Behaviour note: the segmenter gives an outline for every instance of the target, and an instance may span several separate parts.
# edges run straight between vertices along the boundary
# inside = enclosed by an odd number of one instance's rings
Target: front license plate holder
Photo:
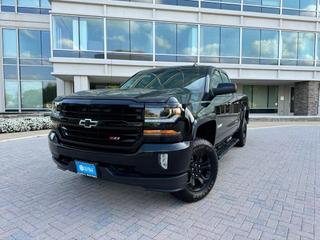
[[[90,177],[97,178],[97,174],[96,165],[76,160],[75,163],[77,173],[83,175]]]

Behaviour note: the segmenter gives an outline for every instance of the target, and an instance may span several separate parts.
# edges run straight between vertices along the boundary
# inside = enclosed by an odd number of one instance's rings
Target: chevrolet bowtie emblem
[[[85,128],[89,128],[96,127],[98,125],[98,121],[94,121],[91,119],[82,119],[81,121],[80,119],[79,125],[84,127]]]

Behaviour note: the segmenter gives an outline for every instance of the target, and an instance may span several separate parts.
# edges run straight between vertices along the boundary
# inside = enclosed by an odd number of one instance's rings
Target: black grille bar
[[[67,102],[68,103],[62,102],[61,111],[59,117],[59,121],[58,130],[63,144],[84,148],[92,148],[117,152],[117,151],[126,152],[133,152],[137,150],[142,141],[143,134],[144,114],[144,105],[132,104],[110,104],[110,102],[107,104],[87,104],[78,103],[75,100],[75,103]],[[91,128],[79,125],[80,121],[86,119],[90,119],[98,122],[97,126]]]

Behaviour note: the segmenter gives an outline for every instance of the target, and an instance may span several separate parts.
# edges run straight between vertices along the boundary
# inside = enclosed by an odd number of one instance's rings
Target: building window
[[[201,26],[200,37],[200,62],[204,62],[213,63],[217,62],[226,63],[239,63],[240,40],[239,38],[240,34],[240,30],[237,28],[220,27],[210,26]]]
[[[267,13],[280,14],[280,1],[278,0],[244,0],[243,5],[243,9],[244,11],[259,12]]]
[[[156,28],[155,41],[156,47],[155,45],[156,51],[156,61],[170,61],[174,62],[177,61],[176,55],[177,53],[177,39],[176,24],[164,23],[156,23]]]
[[[80,57],[89,58],[104,58],[104,26],[103,19],[96,19],[80,18]]]
[[[20,58],[23,64],[24,63],[38,63],[42,56],[41,55],[41,50],[42,52],[41,45],[41,31],[33,30],[19,30],[19,42]]]
[[[312,16],[312,17],[316,16],[317,1],[315,0],[283,0],[283,8],[282,13],[288,15],[295,15],[308,16]]]
[[[197,35],[197,26],[193,25],[189,25],[179,24],[177,26],[177,61],[186,62],[196,62],[197,60],[197,40],[198,42]]]
[[[107,46],[108,52],[107,57],[113,59],[138,60],[152,60],[152,23],[144,21],[115,20],[108,19],[107,22]]]
[[[247,64],[257,64],[278,65],[278,56],[279,36],[278,32],[273,30],[246,29],[243,29],[242,52],[242,63]]]
[[[299,32],[301,33],[295,32],[286,32],[282,31],[282,52],[281,65],[301,65],[312,66],[314,63],[314,56],[315,38],[315,33]]]
[[[198,0],[156,0],[156,3],[159,4],[174,5],[181,6],[198,7]]]
[[[156,47],[156,61],[172,61],[189,62],[193,62],[197,61],[197,26],[193,25],[178,24],[164,23],[156,23]]]
[[[244,93],[248,96],[249,102],[250,111],[254,113],[277,113],[278,111],[278,88],[277,86],[249,85],[244,85],[243,88],[243,93]]]
[[[320,34],[318,34],[317,39],[317,66],[320,66]]]
[[[241,9],[241,0],[204,0],[202,1],[201,2],[201,7],[206,8],[220,9],[233,10],[240,11]]]
[[[19,92],[18,82],[16,81],[5,81],[5,106],[7,110],[18,110],[19,106],[19,97],[18,90]]]
[[[238,28],[225,27],[221,27],[221,34],[220,55],[220,62],[223,63],[239,63],[240,47],[240,29]]]
[[[208,26],[201,26],[200,33],[200,61],[203,62],[217,63],[221,61],[219,59],[220,55],[220,45],[221,41],[220,34],[221,29],[220,27]]]
[[[1,11],[4,12],[15,12],[16,10],[16,0],[2,0],[1,3]]]
[[[139,21],[130,21],[130,45],[131,59],[134,60],[152,60],[152,53],[153,49],[152,45],[152,24],[151,22]]]
[[[315,40],[315,33],[301,32],[299,33],[298,48],[298,65],[301,65],[310,66],[314,65],[314,60]]]
[[[49,14],[49,12],[51,8],[51,6],[49,0],[40,0],[40,13],[43,14]]]
[[[22,13],[41,14],[49,14],[49,11],[51,7],[50,4],[49,0],[17,0],[17,12]],[[15,7],[7,10],[10,10],[11,12],[15,12],[16,10],[15,6],[16,4],[16,0],[2,0],[2,2],[9,2],[12,4],[10,5]],[[5,7],[9,5],[9,3],[6,3]]]
[[[18,30],[14,29],[3,29],[3,43],[4,51],[3,60],[4,64],[5,96],[5,101],[6,110],[37,110],[48,109],[51,101],[56,97],[56,86],[55,79],[51,74],[52,70],[52,66],[49,62],[50,52],[50,33],[46,31],[23,29]],[[19,47],[17,49],[17,43]]]
[[[54,50],[53,55],[56,57],[79,57],[79,32],[78,17],[56,16],[53,19],[53,42]]]
[[[3,29],[3,50],[4,58],[8,60],[4,60],[6,61],[11,61],[17,58],[17,44],[16,30],[14,29]]]
[[[5,82],[5,105],[7,109],[18,109],[19,105],[18,96],[18,82],[17,59],[17,33],[16,29],[3,29],[2,33],[3,51],[3,74]]]

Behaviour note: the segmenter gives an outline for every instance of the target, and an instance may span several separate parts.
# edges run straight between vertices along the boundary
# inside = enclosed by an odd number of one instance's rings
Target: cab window
[[[210,83],[210,89],[212,89],[217,88],[218,84],[222,83],[222,79],[219,72],[220,71],[214,70],[213,71],[210,75],[211,76]]]
[[[231,83],[231,81],[227,75],[223,72],[221,72],[222,82],[225,83]]]

